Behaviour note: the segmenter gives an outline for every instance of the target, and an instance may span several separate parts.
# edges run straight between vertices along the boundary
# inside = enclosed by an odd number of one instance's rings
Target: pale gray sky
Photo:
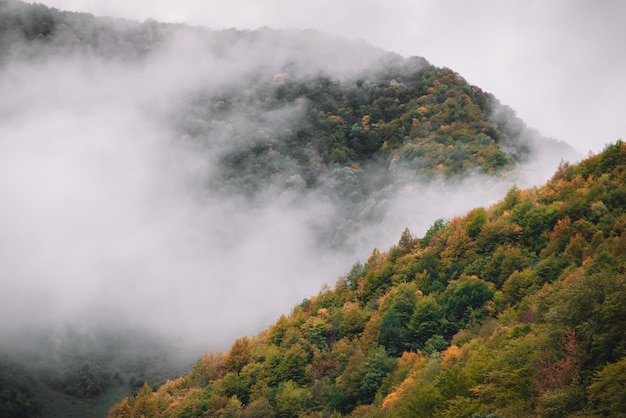
[[[43,4],[61,9],[142,20],[151,18],[162,21],[187,23],[217,28],[253,29],[264,26],[272,28],[313,28],[352,39],[363,39],[376,46],[408,56],[421,55],[437,66],[446,66],[458,72],[470,82],[494,94],[504,103],[515,109],[521,118],[544,134],[568,142],[583,154],[600,151],[604,145],[626,136],[626,121],[624,117],[626,90],[626,77],[623,70],[626,60],[621,44],[626,37],[626,2],[619,0],[604,0],[600,2],[588,0],[358,0],[310,0],[300,1],[278,0],[111,0],[42,0]]]

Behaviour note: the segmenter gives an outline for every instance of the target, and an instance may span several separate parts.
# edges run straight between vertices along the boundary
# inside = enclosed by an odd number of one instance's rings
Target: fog
[[[42,329],[53,333],[67,326],[94,327],[100,325],[143,330],[181,344],[208,349],[226,349],[236,337],[256,334],[305,298],[317,293],[324,283],[331,285],[358,260],[366,260],[374,247],[384,250],[397,241],[406,226],[420,237],[436,219],[462,215],[471,208],[496,202],[514,183],[523,187],[541,183],[551,175],[562,156],[536,151],[545,158],[506,177],[488,178],[477,174],[455,183],[406,183],[368,200],[354,219],[344,221],[342,209],[320,189],[294,190],[269,186],[252,199],[223,187],[213,187],[218,161],[236,145],[249,140],[244,133],[265,129],[267,136],[298,123],[302,110],[297,103],[274,111],[258,111],[252,119],[249,108],[234,109],[228,120],[237,122],[235,130],[217,127],[201,145],[186,137],[177,126],[186,117],[184,107],[196,91],[215,92],[227,87],[241,92],[254,87],[247,81],[260,70],[273,75],[295,56],[312,75],[319,70],[347,77],[371,66],[380,53],[361,43],[351,44],[349,49],[332,50],[333,38],[311,38],[306,49],[297,44],[236,43],[230,51],[215,53],[191,31],[175,34],[142,61],[106,60],[90,53],[52,54],[34,62],[16,56],[0,70],[0,231],[0,331],[19,348],[19,335]],[[339,247],[323,240],[324,233],[339,226],[345,233]]]
[[[2,299],[0,310],[2,330],[57,324],[75,320],[118,321],[221,346],[235,336],[256,331],[304,297],[315,292],[323,280],[334,280],[344,266],[316,249],[304,222],[310,217],[325,216],[313,205],[306,208],[292,207],[278,196],[255,208],[242,199],[213,196],[201,183],[211,172],[211,160],[175,138],[167,116],[180,103],[176,100],[195,85],[221,84],[235,79],[253,63],[228,59],[198,62],[197,55],[189,53],[194,41],[181,36],[145,64],[106,63],[94,57],[53,58],[37,65],[18,62],[5,69],[0,77],[3,100],[0,106],[0,191],[3,204],[0,210]],[[216,159],[221,149],[233,144],[223,144],[212,152]],[[244,60],[256,58],[241,54]]]

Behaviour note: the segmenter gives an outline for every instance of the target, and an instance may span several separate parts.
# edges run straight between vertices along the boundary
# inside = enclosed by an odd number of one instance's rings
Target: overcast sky
[[[626,37],[626,2],[621,0],[592,1],[588,0],[357,0],[177,0],[41,0],[43,4],[61,9],[142,20],[151,18],[169,22],[183,22],[217,28],[253,29],[265,26],[272,28],[312,28],[351,39],[363,39],[376,46],[408,56],[421,55],[435,65],[448,67],[459,73],[470,82],[493,94],[504,103],[512,107],[527,124],[546,135],[568,142],[582,153],[601,151],[604,145],[626,136],[626,120],[625,116],[626,78],[624,71],[626,56],[623,52],[623,41]]]

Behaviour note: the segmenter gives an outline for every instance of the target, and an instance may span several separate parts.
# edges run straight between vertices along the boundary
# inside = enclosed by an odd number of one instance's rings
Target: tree
[[[382,316],[382,321],[380,331],[380,342],[391,356],[399,356],[404,350],[404,346],[403,329],[405,325],[401,322],[395,310],[391,309]]]
[[[419,259],[414,269],[418,272],[416,275],[416,285],[425,293],[429,293],[438,291],[442,291],[445,289],[445,285],[442,281],[440,271],[441,265],[436,253],[431,250],[427,250]]]
[[[616,417],[626,417],[626,356],[615,363],[609,364],[597,373],[592,384],[588,387],[589,407],[592,414],[597,414],[597,416]]]
[[[333,329],[331,316],[326,308],[322,308],[318,310],[318,314],[310,317],[301,327],[301,329],[306,339],[312,344],[316,346],[320,349],[324,349],[328,346],[331,333]]]
[[[131,417],[135,417],[139,418],[144,417],[157,417],[161,416],[158,409],[156,395],[148,384],[149,383],[145,382],[136,397],[133,406]]]
[[[245,336],[244,337],[237,339],[229,351],[224,358],[223,363],[226,370],[230,372],[237,373],[247,364],[251,361],[252,357],[251,351],[252,347],[251,340]]]
[[[563,389],[571,384],[579,382],[581,369],[584,358],[584,354],[576,337],[574,330],[570,328],[567,328],[562,332],[559,352],[556,356],[552,356],[547,350],[544,350],[543,357],[539,363],[537,374],[538,376],[536,385],[539,390],[554,389],[558,388]]]
[[[434,416],[436,408],[442,403],[443,399],[442,395],[432,382],[419,381],[415,383],[393,410],[389,411],[388,416],[401,418],[406,417],[430,417]]]
[[[358,303],[354,302],[346,302],[343,307],[343,318],[341,322],[340,330],[343,336],[352,337],[362,332],[369,318],[369,313],[360,307]]]
[[[444,327],[442,323],[443,317],[443,312],[441,307],[434,297],[430,295],[419,299],[416,304],[414,312],[409,324],[412,348],[417,349],[422,349],[426,341],[433,336],[444,332]]]
[[[480,207],[472,210],[465,216],[464,226],[470,238],[475,239],[479,234],[483,226],[487,220],[487,213],[484,208]]]
[[[454,330],[463,329],[471,318],[481,319],[487,314],[486,305],[493,297],[493,292],[484,281],[474,278],[466,277],[450,283],[443,296],[443,305],[444,315],[450,323]]]
[[[503,300],[506,304],[513,305],[522,300],[523,297],[529,294],[539,286],[539,280],[532,270],[526,269],[520,272],[516,270],[509,277],[502,286]]]
[[[411,251],[415,247],[419,244],[419,239],[412,235],[408,227],[401,233],[401,237],[397,245],[398,250],[401,251],[399,255],[403,255]]]
[[[189,376],[190,380],[194,384],[201,386],[205,385],[223,376],[224,373],[223,356],[222,352],[210,352],[204,354],[195,364]]]
[[[428,246],[433,238],[440,230],[444,229],[447,225],[447,220],[443,218],[439,218],[433,223],[427,231],[423,238],[422,237],[421,243],[424,247]]]
[[[225,396],[229,398],[235,397],[245,403],[248,401],[250,393],[250,387],[240,378],[238,374],[233,372],[228,372],[223,378],[221,382]]]
[[[276,416],[280,418],[296,418],[306,411],[311,398],[310,392],[307,389],[298,387],[293,381],[288,381],[281,383],[278,387],[276,397]]]
[[[513,272],[522,270],[530,265],[531,256],[517,246],[513,245],[507,245],[505,246],[499,246],[493,253],[489,261],[484,267],[481,277],[486,281],[494,283],[499,290],[503,284]]]
[[[569,415],[573,412],[581,409],[584,405],[584,391],[581,385],[581,371],[584,358],[584,354],[576,337],[574,330],[569,327],[562,331],[559,352],[555,354],[546,349],[542,350],[542,356],[537,367],[537,378],[535,386],[540,392],[537,404],[537,409],[541,416],[556,418]]]
[[[241,414],[241,418],[275,418],[275,413],[273,409],[268,400],[262,397],[255,400],[248,404]]]
[[[218,414],[222,418],[240,418],[242,414],[242,403],[236,396],[232,396],[228,401],[223,411],[217,411],[222,413]]]
[[[282,353],[280,362],[278,366],[277,373],[281,382],[290,380],[299,384],[305,384],[307,380],[306,370],[307,360],[307,354],[299,344],[296,344]]]
[[[382,321],[380,339],[381,343],[385,346],[389,355],[398,356],[404,351],[410,348],[410,339],[409,324],[414,311],[417,298],[418,289],[415,283],[401,283],[389,294],[385,298],[380,310],[382,314]]]
[[[380,387],[385,376],[395,368],[397,360],[388,356],[386,350],[381,346],[371,348],[368,352],[364,363],[365,373],[359,389],[360,394],[358,403],[364,405],[372,402],[376,393]]]
[[[131,418],[133,409],[130,403],[129,398],[124,398],[121,402],[117,403],[109,412],[108,416],[114,418]],[[0,411],[7,416],[11,416],[8,414],[13,412],[5,409],[0,409]],[[23,416],[29,416],[28,414]]]
[[[462,225],[460,219],[457,218],[450,222],[450,226],[453,230],[446,240],[446,246],[442,253],[442,258],[449,258],[456,261],[463,256],[474,246],[474,240],[471,239],[466,229]]]

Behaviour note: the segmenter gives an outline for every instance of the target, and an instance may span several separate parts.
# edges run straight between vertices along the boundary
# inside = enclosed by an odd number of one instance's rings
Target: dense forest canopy
[[[626,325],[625,321],[626,273],[626,144],[619,141],[577,165],[563,164],[553,178],[541,187],[522,190],[513,187],[501,201],[488,208],[477,208],[455,219],[436,221],[424,237],[415,237],[406,229],[397,244],[384,253],[375,249],[365,264],[357,264],[332,287],[325,287],[256,336],[238,338],[227,353],[211,352],[203,356],[188,375],[153,389],[146,383],[136,396],[124,399],[111,410],[111,417],[148,416],[335,417],[392,417],[625,416]]]
[[[343,261],[371,243],[365,237],[394,233],[384,223],[407,189],[416,188],[422,207],[457,193],[468,201],[467,178],[484,189],[549,168],[562,159],[578,158],[572,149],[527,127],[509,108],[450,69],[435,67],[422,57],[403,57],[361,43],[339,39],[313,31],[215,30],[149,21],[143,23],[61,11],[11,0],[0,0],[0,84],[6,101],[0,104],[2,193],[12,220],[3,239],[9,251],[1,256],[8,294],[37,308],[0,328],[12,337],[0,345],[0,414],[20,416],[97,409],[98,413],[133,392],[110,413],[117,416],[241,415],[246,416],[412,415],[524,414],[542,411],[599,411],[603,404],[593,379],[621,364],[621,341],[596,342],[587,331],[548,307],[564,298],[559,289],[594,266],[600,272],[610,263],[619,271],[622,143],[576,166],[563,163],[546,187],[523,190],[513,187],[502,202],[458,217],[421,220],[433,224],[419,239],[407,229],[388,252],[374,250],[367,262],[357,264],[332,288],[327,286],[255,337],[240,337],[228,352],[206,354],[186,377],[160,385],[179,371],[153,329],[179,329],[219,346],[237,321],[256,324],[276,302],[280,298],[335,278],[321,275],[328,260]],[[522,381],[508,383],[506,394],[496,383],[523,372],[486,354],[500,349],[504,358],[521,358],[525,349],[539,356],[526,359]],[[594,360],[578,358],[572,375],[560,376],[565,350],[595,347]],[[68,317],[56,324],[45,308],[67,306]],[[14,301],[0,308],[8,316],[15,317]],[[259,312],[233,308],[235,298]],[[65,250],[66,234],[81,245]]]

